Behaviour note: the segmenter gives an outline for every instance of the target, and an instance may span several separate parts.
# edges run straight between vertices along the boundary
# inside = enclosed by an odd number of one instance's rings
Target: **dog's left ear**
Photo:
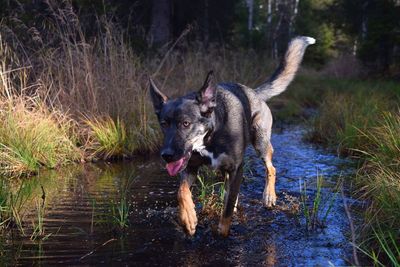
[[[156,115],[157,114],[161,111],[163,105],[168,101],[168,97],[159,90],[152,79],[150,78],[149,77],[149,81],[150,91],[151,97],[155,111]]]
[[[199,101],[200,109],[201,113],[207,116],[209,116],[213,110],[216,105],[217,90],[215,89],[217,88],[215,84],[214,79],[213,71],[210,71],[207,76],[205,81],[202,87],[198,93],[197,100]]]

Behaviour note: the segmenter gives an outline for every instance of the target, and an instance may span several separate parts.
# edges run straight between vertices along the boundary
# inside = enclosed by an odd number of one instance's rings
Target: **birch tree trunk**
[[[254,6],[254,0],[246,0],[246,2],[248,9],[249,16],[248,17],[248,31],[251,32],[253,28],[253,22]]]

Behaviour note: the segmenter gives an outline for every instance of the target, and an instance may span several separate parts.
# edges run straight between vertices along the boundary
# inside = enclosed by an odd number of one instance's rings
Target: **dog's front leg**
[[[197,222],[197,218],[195,209],[195,205],[194,205],[190,188],[196,177],[198,171],[190,171],[186,170],[181,173],[181,180],[179,189],[178,193],[179,213],[179,218],[180,222],[184,227],[187,232],[191,235],[194,235],[195,233]]]
[[[224,207],[219,223],[218,228],[218,232],[220,235],[225,237],[229,235],[229,233],[232,217],[236,204],[237,199],[239,192],[240,186],[243,176],[242,164],[237,170],[229,172],[225,180],[225,188]]]

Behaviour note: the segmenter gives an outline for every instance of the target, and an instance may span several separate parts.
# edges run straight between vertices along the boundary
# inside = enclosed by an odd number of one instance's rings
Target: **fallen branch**
[[[342,185],[341,189],[341,193],[343,201],[345,211],[350,225],[352,243],[353,253],[353,257],[354,263],[356,266],[360,266],[359,260],[358,260],[356,243],[355,230],[352,218],[351,219],[351,214],[344,194],[343,187]]]
[[[159,72],[164,64],[169,55],[175,47],[180,41],[184,37],[189,33],[192,29],[191,25],[188,25],[187,27],[176,40],[169,49],[164,56],[161,61],[157,69],[152,76],[156,76]]]

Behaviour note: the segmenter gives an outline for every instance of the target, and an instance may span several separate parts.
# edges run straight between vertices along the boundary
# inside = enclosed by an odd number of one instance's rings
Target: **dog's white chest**
[[[224,153],[221,154],[216,157],[215,158],[214,153],[209,151],[204,148],[199,151],[200,155],[204,157],[208,157],[211,161],[211,166],[216,169],[220,167],[223,162],[223,161],[226,157],[226,154]]]

